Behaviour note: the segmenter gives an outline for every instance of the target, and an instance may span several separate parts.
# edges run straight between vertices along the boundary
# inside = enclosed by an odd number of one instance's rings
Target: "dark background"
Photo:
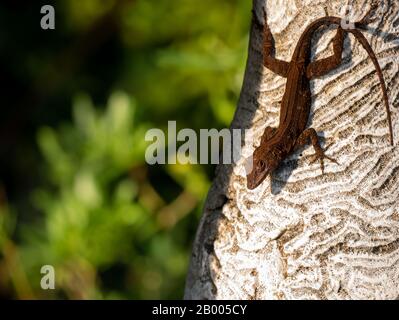
[[[233,0],[156,0],[10,1],[0,3],[0,66],[1,88],[0,144],[0,295],[4,298],[92,299],[169,299],[182,297],[192,244],[204,201],[213,175],[214,167],[209,165],[147,165],[144,158],[146,143],[143,137],[149,128],[166,129],[168,120],[176,120],[178,128],[227,128],[233,116],[242,81],[247,51],[251,1]],[[41,5],[52,4],[56,13],[56,30],[41,30]],[[42,265],[53,265],[56,273],[56,290],[42,290],[40,286]]]

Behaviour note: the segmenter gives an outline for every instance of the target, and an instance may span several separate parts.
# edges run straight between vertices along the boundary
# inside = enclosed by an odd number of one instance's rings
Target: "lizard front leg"
[[[272,128],[274,127],[267,126],[265,129],[263,134],[261,138],[261,143],[262,145],[267,143],[275,134],[277,132],[277,128]]]
[[[318,160],[320,160],[321,169],[323,174],[324,174],[324,159],[327,159],[337,164],[339,164],[336,160],[326,155],[325,152],[327,150],[323,150],[320,145],[319,138],[314,128],[309,128],[302,132],[302,133],[297,139],[295,147],[300,147],[306,145],[308,142],[310,140],[315,151],[314,160],[311,161],[311,164]]]
[[[324,59],[318,60],[310,63],[307,69],[307,75],[308,79],[310,79],[323,76],[335,69],[342,63],[342,54],[344,46],[344,32],[342,28],[338,27],[337,33],[333,40],[333,46],[334,54],[331,56]]]
[[[263,60],[264,66],[273,72],[283,77],[287,77],[288,74],[289,64],[288,62],[273,57],[273,51],[275,51],[274,40],[273,36],[269,27],[267,20],[267,14],[265,9],[263,9],[264,16],[263,31]],[[253,11],[254,18],[257,25],[262,26],[262,24],[257,17],[255,11]]]

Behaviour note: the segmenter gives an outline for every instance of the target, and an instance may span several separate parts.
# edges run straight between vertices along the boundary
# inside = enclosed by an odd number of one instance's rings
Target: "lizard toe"
[[[339,165],[338,161],[333,158],[326,155],[324,151],[321,151],[317,152],[312,156],[313,158],[310,162],[310,164],[314,164],[318,159],[320,161],[320,165],[322,173],[324,174],[324,159],[327,159],[334,163]]]

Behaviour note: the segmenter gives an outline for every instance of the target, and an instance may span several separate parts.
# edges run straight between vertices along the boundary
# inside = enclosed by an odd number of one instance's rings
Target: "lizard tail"
[[[384,78],[380,65],[376,56],[365,36],[358,30],[354,29],[348,29],[347,31],[353,34],[361,44],[367,52],[373,63],[376,69],[380,82],[382,89],[384,102],[385,104],[390,134],[390,141],[392,146],[394,145],[393,136],[393,130],[392,125],[391,114],[389,104],[389,100],[387,92],[386,84]]]

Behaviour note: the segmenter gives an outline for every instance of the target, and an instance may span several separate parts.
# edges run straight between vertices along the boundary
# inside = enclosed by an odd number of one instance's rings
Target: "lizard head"
[[[247,188],[252,190],[258,187],[270,173],[278,167],[279,163],[278,157],[276,157],[276,152],[273,152],[273,150],[264,150],[261,146],[254,151],[252,159],[247,161],[252,161],[252,166],[247,166]]]

